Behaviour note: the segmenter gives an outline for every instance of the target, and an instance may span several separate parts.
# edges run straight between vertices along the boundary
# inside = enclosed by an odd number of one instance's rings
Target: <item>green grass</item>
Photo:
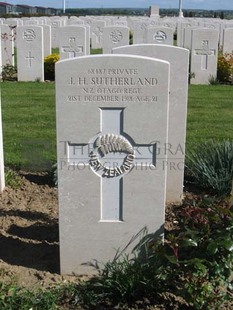
[[[59,48],[52,48],[52,54],[59,54]]]
[[[33,168],[36,170],[46,170],[44,166],[49,166],[56,161],[55,100],[55,88],[54,83],[18,82],[1,82],[2,98],[3,129],[4,139],[4,149],[5,163],[7,166],[20,168],[24,167],[29,169]],[[231,140],[233,136],[233,110],[232,105],[233,87],[221,85],[215,86],[201,85],[190,85],[189,90],[187,128],[187,151],[199,142],[214,139],[221,141],[225,139]]]
[[[101,49],[91,49],[91,55],[98,54],[102,54],[103,50]],[[59,54],[59,48],[52,48],[52,54],[57,53]]]
[[[225,139],[232,140],[233,134],[233,108],[232,104],[233,90],[233,86],[221,85],[216,86],[202,85],[192,85],[189,87],[188,106],[187,129],[187,144],[189,148],[201,142],[207,141],[212,139],[221,141]]]
[[[93,55],[98,54],[102,54],[103,53],[103,49],[91,49],[91,50],[90,54]]]
[[[4,140],[4,149],[5,165],[12,167],[21,168],[23,167],[31,169],[46,170],[46,165],[49,167],[51,163],[56,161],[55,153],[56,147],[55,116],[55,94],[54,83],[18,82],[1,82],[2,104],[3,132]]]

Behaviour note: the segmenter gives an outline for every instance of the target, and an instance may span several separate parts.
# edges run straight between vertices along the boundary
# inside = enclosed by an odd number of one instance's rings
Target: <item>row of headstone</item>
[[[177,25],[181,24],[184,26],[191,27],[195,26],[216,29],[232,28],[232,20],[226,20],[206,18],[189,18],[163,17],[165,18],[153,17],[150,18],[146,17],[131,17],[109,16],[82,16],[78,17],[74,16],[67,17],[67,16],[58,17],[57,15],[53,17],[33,17],[29,18],[25,17],[21,18],[0,18],[0,24],[9,24],[17,26],[30,25],[53,25],[54,27],[58,26],[77,25],[83,26],[84,25],[90,25],[96,21],[104,21],[106,26],[112,26],[116,25],[123,26],[127,26],[133,29],[135,25],[140,23],[144,28],[152,26],[159,26],[177,28]]]
[[[33,81],[37,80],[44,81],[44,57],[45,57],[51,54],[51,27],[46,25],[40,26],[18,26],[16,29],[16,35],[13,34],[12,28],[7,25],[0,25],[2,36],[1,44],[2,42],[1,54],[2,66],[8,65],[14,65],[14,43],[17,36],[17,63],[18,81]],[[89,38],[90,36],[88,27],[75,26],[59,27],[59,50],[61,59],[75,57],[90,54],[90,49]]]
[[[101,21],[99,17],[72,18],[62,17],[55,17],[51,18],[11,19],[2,20],[6,25],[2,24],[1,27],[2,46],[1,50],[2,66],[9,64],[14,65],[14,44],[17,44],[17,49],[19,53],[17,64],[19,81],[26,81],[34,79],[43,81],[43,58],[51,53],[51,47],[59,47],[61,59],[75,57],[90,54],[90,42],[92,48],[103,48],[103,53],[111,53],[111,49],[129,44],[129,33],[131,28],[133,35],[133,44],[162,44],[173,45],[174,32],[177,31],[177,45],[189,49],[191,53],[190,69],[191,83],[196,84],[208,84],[210,79],[217,76],[217,59],[219,46],[221,46],[224,52],[231,52],[233,45],[231,40],[233,31],[231,23],[224,23],[217,21],[209,21],[198,19],[187,19],[186,21],[178,19],[168,19],[162,22],[160,18],[134,18],[122,20],[104,17]],[[122,25],[117,25],[113,26],[117,21],[127,24],[129,27]],[[32,27],[38,27],[43,28],[40,35],[41,30]],[[35,51],[39,45],[38,54]],[[35,38],[35,31],[39,32]],[[20,29],[23,29],[23,40],[22,34]],[[43,49],[41,56],[40,49]],[[32,47],[34,43],[36,47]],[[43,42],[40,43],[41,38]]]
[[[213,20],[209,19],[208,22],[204,19],[193,19],[155,18],[137,18],[129,17],[124,19],[122,18],[120,19],[116,17],[114,18],[98,16],[96,17],[81,17],[79,18],[72,16],[68,19],[67,17],[56,17],[50,18],[46,17],[34,18],[28,19],[30,18],[1,19],[0,23],[9,24],[13,26],[34,25],[50,25],[52,28],[52,37],[57,39],[57,28],[65,26],[77,25],[82,26],[91,26],[91,31],[96,32],[98,37],[98,28],[100,31],[103,26],[128,26],[134,33],[138,28],[141,34],[148,28],[155,27],[159,27],[171,28],[175,31],[177,29],[178,42],[178,46],[183,46],[183,33],[184,29],[192,27],[206,28],[215,29],[222,33],[225,28],[232,28],[232,22],[215,19]],[[135,38],[136,41],[135,43],[149,43],[147,42],[137,42],[140,38],[139,39]],[[145,36],[140,40],[145,40],[147,36]],[[57,42],[54,47],[58,47],[58,42]]]
[[[18,77],[18,81],[27,81],[44,80],[44,66],[43,62],[46,55],[51,49],[49,37],[49,26],[19,26],[17,29],[17,55]],[[210,29],[192,29],[190,33],[191,47],[190,45],[191,55],[191,64],[190,71],[193,77],[190,83],[197,84],[208,84],[211,76],[216,77],[217,71],[218,43],[218,31]],[[59,28],[59,49],[61,59],[70,58],[90,54],[90,35],[89,28],[81,26],[68,26]],[[98,45],[103,47],[103,53],[111,53],[112,48],[127,45],[129,44],[129,28],[121,26],[114,27],[113,26],[103,27],[102,43],[100,40]],[[4,30],[4,34],[2,37],[2,65],[14,63],[13,43],[14,41],[12,31],[8,26],[1,26],[8,29],[8,33]],[[154,28],[150,28],[147,33],[151,38],[151,43],[155,43],[159,44],[166,43],[170,46],[173,39],[173,31],[169,28],[167,33]],[[92,34],[92,45],[98,43],[94,40]],[[49,49],[45,54],[44,46]],[[156,36],[153,35],[156,31]],[[170,37],[168,33],[170,30]]]
[[[112,27],[113,20],[104,18],[100,21],[100,17],[92,18],[77,18],[73,17],[69,19],[55,17],[57,18],[23,19],[23,23],[27,25],[26,36],[30,36],[30,32],[34,31],[32,27],[43,27],[43,41],[44,57],[51,53],[51,46],[59,47],[61,59],[85,55],[89,55],[90,51],[90,41],[92,48],[103,48],[103,53],[111,53],[112,48],[129,44],[129,34],[130,28],[133,32],[133,44],[164,44],[173,45],[174,32],[177,31],[177,45],[189,49],[191,52],[190,69],[191,83],[196,84],[208,84],[210,77],[216,77],[219,42],[224,42],[222,47],[224,52],[231,52],[232,46],[232,28],[230,23],[221,24],[215,21],[211,23],[197,19],[183,21],[171,19],[163,22],[159,19],[145,19],[147,18],[120,20],[130,27],[116,25]],[[14,64],[14,43],[16,43],[16,35],[14,24],[20,29],[20,19],[9,19],[4,21],[11,25],[10,27],[5,25],[1,25],[2,41],[2,63],[3,67],[7,63]],[[37,58],[27,51],[23,58],[25,63],[27,62],[27,71],[31,68],[32,62],[36,63]],[[21,80],[28,80],[27,74],[20,73],[25,64],[19,66],[19,81],[22,75],[26,77]],[[38,74],[36,71],[31,77],[38,79],[43,80],[43,73]],[[39,47],[40,45],[36,37],[35,42]],[[222,30],[222,38],[220,41],[220,30]],[[43,24],[41,21],[50,23],[50,25]],[[20,42],[18,48],[21,48],[22,44]],[[42,61],[40,56],[37,61]],[[69,26],[63,27],[64,23]],[[43,67],[43,62],[39,65]]]
[[[183,184],[187,101],[189,56],[189,50],[167,45],[133,45],[113,49],[114,54],[82,57],[66,61],[60,61],[56,65],[57,136],[58,156],[58,172],[61,273],[74,273],[81,274],[94,272],[87,264],[93,260],[104,262],[114,257],[116,249],[127,244],[130,239],[145,227],[157,237],[163,235],[165,216],[165,202],[182,202]]]

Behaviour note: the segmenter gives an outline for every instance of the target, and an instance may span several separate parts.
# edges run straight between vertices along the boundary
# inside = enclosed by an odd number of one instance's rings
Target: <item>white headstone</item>
[[[122,54],[128,54],[146,56],[164,60],[170,62],[170,81],[169,104],[168,134],[167,155],[168,157],[164,164],[167,168],[167,178],[166,201],[170,203],[181,203],[183,196],[184,170],[185,150],[186,128],[187,103],[188,93],[188,81],[189,59],[189,51],[185,49],[173,46],[159,45],[152,45],[146,44],[144,45],[134,45],[113,49],[113,53]]]
[[[84,26],[84,21],[77,18],[71,18],[67,20],[66,23],[67,27],[69,25],[75,25]]]
[[[225,28],[223,31],[223,53],[232,53],[233,51],[233,28]]]
[[[20,22],[19,19],[13,19],[15,18],[11,19],[13,18],[7,18],[9,19],[5,19],[4,24],[6,24],[17,27],[18,26],[20,26]]]
[[[193,29],[197,29],[199,27],[187,27],[183,29],[183,47],[187,49],[191,50],[192,42],[192,31]]]
[[[128,45],[129,43],[129,29],[128,27],[116,26],[108,26],[103,28],[103,52],[104,54],[111,53],[112,49],[112,48],[121,46]]]
[[[51,20],[50,24],[51,26],[51,36],[52,48],[58,48],[59,46],[59,28],[63,26],[63,24],[62,20],[58,20],[54,19],[56,20]]]
[[[102,39],[103,35],[103,29],[106,25],[106,21],[100,20],[96,20],[98,21],[94,21],[91,26],[91,43],[92,49],[99,49],[103,47]]]
[[[52,53],[51,40],[51,27],[52,26],[48,25],[43,24],[43,25],[40,26],[43,28],[43,39],[44,53],[44,57],[45,57],[51,54]]]
[[[35,25],[35,26],[39,24],[39,21],[35,20],[28,20],[24,22],[23,25]]]
[[[148,22],[146,21],[138,21],[134,23],[133,32],[133,44],[139,44],[146,43],[146,31],[148,26]]]
[[[185,28],[189,28],[194,26],[193,23],[183,22],[178,22],[177,27],[177,46],[182,47],[184,47],[184,30]]]
[[[222,49],[223,45],[223,32],[226,27],[227,29],[227,26],[226,21],[222,20],[221,24],[220,22],[220,26],[219,41],[219,49]],[[232,27],[228,27],[231,28],[233,28],[233,24]]]
[[[218,41],[219,33],[217,30],[207,29],[193,29],[192,32],[192,37],[191,60],[190,72],[195,75],[191,80],[191,84],[209,84],[209,78],[217,76],[217,69],[218,47]]]
[[[61,272],[67,274],[75,273],[80,274],[93,273],[93,269],[84,264],[94,260],[105,262],[113,258],[118,248],[125,246],[132,237],[146,226],[151,234],[156,231],[157,236],[163,233],[165,199],[166,171],[163,166],[163,161],[166,156],[163,148],[167,141],[168,93],[169,87],[169,63],[151,58],[124,55],[100,55],[96,56],[83,57],[57,62],[56,67],[57,136],[58,156],[58,175]]]
[[[146,42],[149,43],[160,44],[173,45],[173,38],[174,32],[172,28],[162,27],[151,27],[146,30],[146,37],[147,35]]]
[[[1,46],[2,62],[2,66],[9,65],[14,65],[14,36],[13,31],[11,27],[7,25],[2,25],[0,26],[1,34]]]
[[[84,25],[84,26],[86,29],[86,55],[90,55],[90,43],[91,45],[90,38],[90,29],[91,27],[87,24]]]
[[[2,124],[2,116],[1,99],[1,95],[0,98],[0,193],[3,192],[3,191],[5,187],[5,181],[4,164],[4,159],[3,142]]]
[[[64,26],[66,27],[61,27],[59,30],[59,46],[60,58],[61,60],[86,55],[86,28],[82,26]]]
[[[114,23],[114,25],[119,26],[123,26],[128,27],[128,24],[126,20],[122,20],[120,18],[119,20],[115,20]]]
[[[17,37],[18,41],[17,50],[17,61],[18,77],[18,81],[34,81],[38,80],[40,81],[44,81],[44,59],[43,36],[43,28],[40,26],[21,26],[17,28]]]

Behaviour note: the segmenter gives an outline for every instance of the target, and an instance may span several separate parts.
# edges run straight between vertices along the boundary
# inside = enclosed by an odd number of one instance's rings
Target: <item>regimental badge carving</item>
[[[166,40],[167,38],[167,37],[166,33],[162,31],[158,31],[154,36],[154,39],[158,42],[160,43]]]
[[[89,156],[90,158],[89,163],[93,170],[97,172],[101,173],[102,177],[116,177],[124,174],[128,172],[133,168],[133,164],[135,157],[134,151],[133,147],[127,139],[121,135],[109,134],[104,135],[100,136],[95,140],[94,145],[94,150],[90,152]],[[120,157],[120,164],[115,167],[110,167],[105,165],[104,160],[108,154],[113,153],[115,158],[116,154],[125,156]],[[111,158],[110,162],[115,161]]]
[[[113,43],[118,43],[122,40],[123,36],[122,32],[119,30],[115,30],[111,32],[110,35],[110,39],[112,42]]]
[[[31,41],[35,40],[36,36],[35,31],[31,29],[28,29],[24,31],[23,34],[23,39],[27,41],[27,42],[31,42]]]

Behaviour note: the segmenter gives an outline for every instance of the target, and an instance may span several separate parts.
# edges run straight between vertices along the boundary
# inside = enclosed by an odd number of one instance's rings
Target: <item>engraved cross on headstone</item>
[[[207,40],[203,40],[202,44],[203,48],[201,49],[195,49],[194,51],[195,55],[200,55],[201,57],[201,69],[203,70],[207,70],[208,66],[208,60],[209,56],[214,56],[216,52],[216,50],[212,49],[209,48],[209,41]]]
[[[78,55],[83,53],[83,46],[80,46],[76,45],[76,38],[72,37],[68,39],[70,40],[69,41],[70,45],[68,46],[63,46],[62,48],[62,52],[69,53],[69,58],[72,58],[78,56]]]
[[[32,59],[33,59],[35,58],[31,56],[31,52],[29,50],[28,54],[29,55],[25,57],[28,61],[28,66],[31,67],[32,65]]]
[[[123,132],[123,109],[119,109],[109,108],[111,109],[102,108],[100,110],[101,114],[100,118],[101,120],[100,133],[92,138],[90,140],[88,144],[81,144],[70,142],[67,145],[68,166],[82,165],[84,169],[89,166],[101,179],[101,202],[100,221],[123,221],[123,195],[123,177],[133,169],[155,169],[156,153],[156,143],[149,144],[137,145],[128,135]]]
[[[99,43],[101,42],[101,37],[103,33],[103,29],[102,31],[101,27],[98,26],[98,27],[93,30],[93,34],[95,34],[96,38],[96,42]]]

